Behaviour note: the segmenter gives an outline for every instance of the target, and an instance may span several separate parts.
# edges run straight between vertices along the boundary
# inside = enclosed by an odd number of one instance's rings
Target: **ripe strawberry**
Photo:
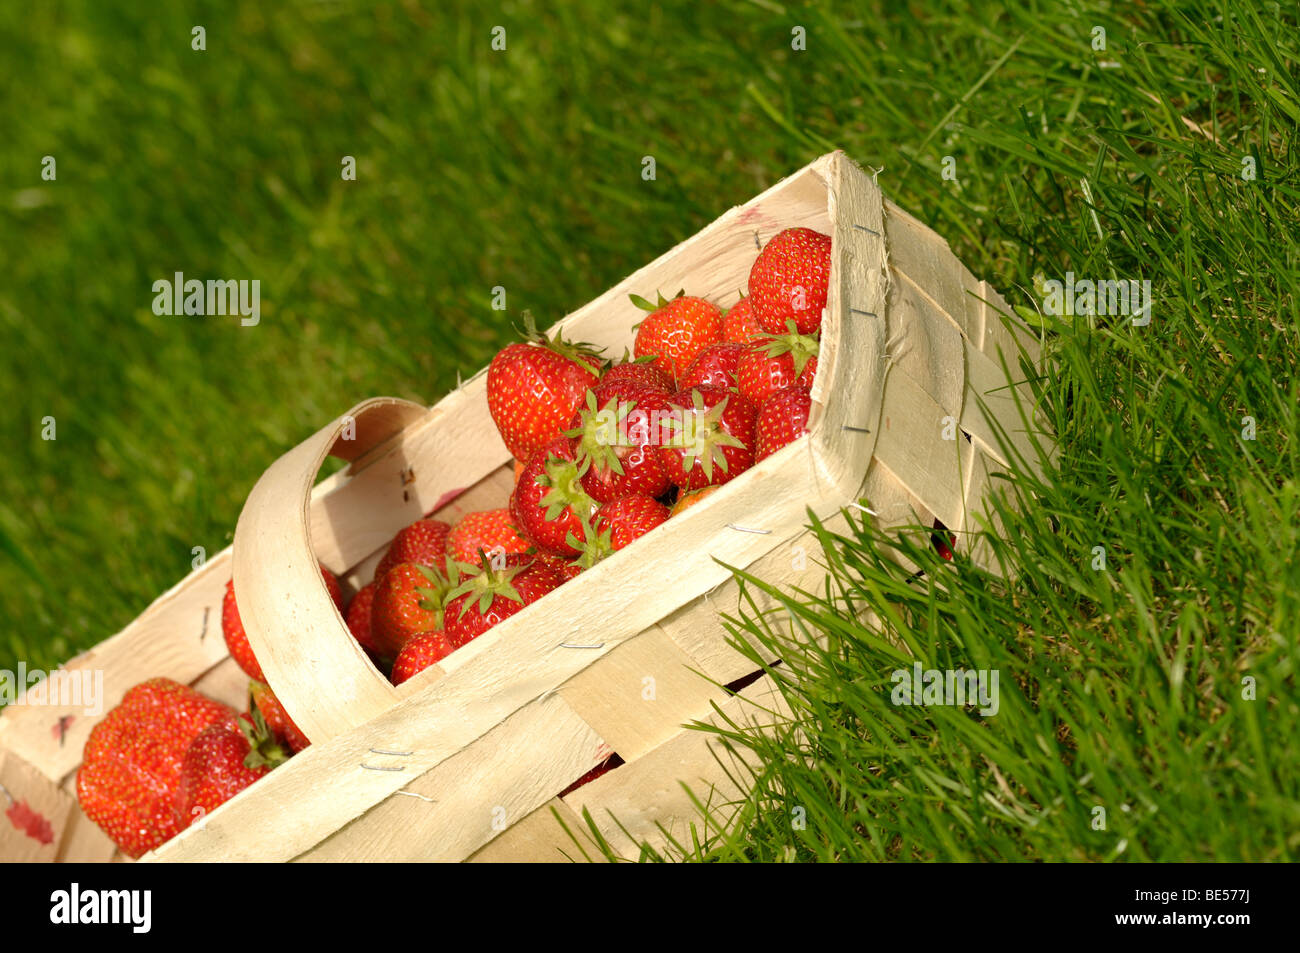
[[[405,562],[411,562],[434,567],[445,574],[446,569],[445,556],[446,542],[451,526],[441,520],[421,519],[400,530],[395,537],[375,570],[374,579],[379,580],[394,565]]]
[[[681,493],[669,511],[670,518],[678,515],[703,499],[720,487],[711,485],[689,493]]]
[[[393,667],[391,679],[394,685],[398,685],[449,655],[453,650],[444,632],[439,629],[417,635],[406,644],[398,655]]]
[[[490,565],[476,571],[467,566],[470,575],[447,595],[445,633],[453,648],[459,648],[489,629],[561,585],[562,579],[553,569],[526,556],[507,557],[507,567],[499,571]]]
[[[652,442],[652,429],[636,422],[648,420],[653,410],[668,411],[667,395],[641,385],[617,382],[608,391],[603,383],[588,394],[586,406],[574,419],[572,428],[564,434],[572,439],[571,450],[574,461],[578,464],[582,487],[595,502],[606,502],[633,493],[644,493],[655,497],[667,491],[670,485],[667,474]]]
[[[599,532],[610,532],[610,543],[614,552],[622,549],[636,539],[665,522],[669,516],[668,509],[652,497],[645,495],[632,495],[604,504],[596,513],[596,527]]]
[[[687,370],[680,384],[680,390],[686,391],[694,387],[712,387],[727,389],[736,387],[736,377],[739,361],[748,348],[745,344],[726,341],[707,346],[696,358]]]
[[[750,298],[744,297],[728,310],[724,316],[723,331],[724,340],[729,342],[746,343],[758,335],[762,331],[752,310]]]
[[[785,329],[787,321],[794,320],[799,333],[812,335],[819,330],[828,295],[832,237],[807,228],[790,228],[775,235],[761,251],[752,267],[749,279],[751,306],[762,330],[770,334],[779,334]]]
[[[559,336],[553,341],[536,331],[530,315],[525,314],[527,342],[510,344],[493,358],[488,370],[487,391],[490,413],[506,445],[515,458],[526,460],[541,446],[559,435],[580,405],[588,388],[596,383],[602,362],[589,346],[569,343]]]
[[[706,346],[722,341],[722,314],[716,306],[699,297],[679,296],[668,302],[660,296],[658,307],[636,296],[632,296],[633,303],[652,312],[639,326],[634,343],[634,352],[637,359],[654,354],[654,366],[675,380],[681,377],[694,359]]]
[[[509,554],[526,552],[530,545],[521,533],[518,525],[507,508],[465,514],[452,528],[446,541],[446,552],[449,559],[455,562],[478,565],[480,549],[491,557],[496,552]]]
[[[756,443],[755,462],[761,461],[771,454],[809,432],[807,425],[811,402],[808,392],[801,387],[795,386],[777,391],[767,398],[760,408],[756,423]]]
[[[295,754],[310,746],[310,741],[291,719],[282,704],[268,685],[255,680],[250,682],[250,692],[252,708],[260,714],[274,738],[283,742],[290,752]]]
[[[681,410],[672,424],[672,440],[670,445],[657,448],[672,482],[683,491],[726,483],[753,465],[754,425],[757,411],[753,404],[741,395],[714,388],[695,388],[675,395],[670,403]]]
[[[736,376],[739,392],[758,406],[777,390],[797,385],[810,389],[817,366],[819,346],[817,339],[794,332],[791,320],[789,333],[776,335],[762,335],[750,344],[749,348],[740,358]]]
[[[78,800],[86,816],[99,826],[129,856],[135,859],[165,842],[189,824],[192,817],[179,811],[176,798],[185,753],[194,739],[209,725],[234,717],[234,710],[170,679],[155,678],[132,687],[115,707],[92,730],[83,752],[83,760],[76,782]]]
[[[569,538],[582,539],[582,521],[589,518],[596,504],[583,487],[581,480],[585,469],[575,462],[570,438],[562,436],[540,449],[526,467],[511,497],[511,509],[527,539],[540,550],[563,556],[577,555],[578,548]]]
[[[246,674],[259,681],[265,681],[265,677],[248,641],[237,607],[232,580],[227,583],[226,592],[223,600],[222,623],[223,634],[231,656]],[[341,613],[343,610],[343,599],[341,590],[336,577],[322,565],[320,567],[327,589]]]
[[[348,606],[345,616],[346,623],[358,643],[369,652],[379,654],[379,647],[375,641],[372,632],[371,620],[373,599],[377,583],[372,581],[361,588],[356,594]]]
[[[437,569],[413,563],[402,563],[393,567],[378,583],[373,600],[371,621],[373,638],[382,656],[393,657],[416,635],[442,628],[444,598],[449,582]]]
[[[176,795],[176,803],[181,816],[194,820],[214,810],[287,759],[285,752],[274,742],[264,721],[256,715],[252,724],[232,716],[207,727],[197,735],[184,754]]]
[[[601,378],[599,386],[610,387],[623,384],[633,384],[654,389],[666,394],[673,393],[674,385],[671,378],[653,364],[653,359],[643,360],[618,364],[607,369]]]
[[[534,556],[534,561],[551,569],[557,573],[563,582],[570,581],[583,571],[584,567],[578,561],[566,559],[561,557],[539,552]]]

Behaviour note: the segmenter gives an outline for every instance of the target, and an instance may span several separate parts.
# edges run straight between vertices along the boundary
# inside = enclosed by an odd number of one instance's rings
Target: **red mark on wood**
[[[52,734],[59,742],[61,747],[64,742],[68,728],[74,719],[73,715],[63,715],[59,719],[51,728]]]
[[[44,816],[35,811],[24,801],[15,802],[5,813],[15,828],[21,831],[27,836],[37,840],[45,846],[54,842],[54,832],[51,824]]]
[[[741,224],[746,224],[766,218],[760,206],[755,206],[745,209],[737,218],[737,222]]]
[[[448,491],[442,495],[430,510],[428,515],[431,515],[454,500],[460,495],[465,492],[465,488],[457,488]]]

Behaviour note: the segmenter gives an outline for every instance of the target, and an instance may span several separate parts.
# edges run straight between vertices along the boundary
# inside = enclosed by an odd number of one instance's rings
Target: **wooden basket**
[[[386,397],[363,402],[279,459],[253,488],[238,522],[234,543],[166,593],[123,631],[66,665],[67,672],[102,671],[106,712],[132,684],[162,674],[241,707],[248,682],[228,655],[218,625],[224,585],[233,573],[248,637],[273,687],[313,745],[145,859],[184,861],[391,860],[560,860],[581,854],[559,821],[580,832],[585,807],[614,847],[635,856],[630,836],[657,843],[699,821],[682,781],[706,802],[736,807],[742,775],[706,733],[682,728],[688,722],[723,717],[763,724],[784,710],[767,676],[734,693],[721,688],[753,674],[754,665],[729,645],[717,613],[736,610],[736,584],[718,561],[751,570],[770,582],[810,587],[822,571],[804,529],[807,508],[833,521],[845,505],[864,504],[887,528],[941,522],[959,534],[982,525],[990,479],[1020,453],[1030,460],[1027,390],[1017,356],[1037,366],[1039,349],[995,292],[965,269],[939,237],[883,198],[874,180],[840,153],[828,154],[720,219],[561,322],[567,336],[620,353],[631,344],[636,313],[627,296],[683,287],[726,306],[735,301],[761,243],[783,228],[804,225],[833,235],[832,274],[808,437],[782,449],[702,502],[398,688],[388,684],[352,639],[315,569],[318,558],[354,588],[365,582],[393,534],[427,512],[451,521],[464,512],[503,506],[512,485],[511,459],[490,418],[482,372],[430,409]],[[75,800],[75,773],[96,715],[52,704],[12,706],[0,718],[0,785],[50,820],[48,844],[0,821],[0,860],[120,860],[111,842],[81,814]],[[563,797],[557,796],[613,750],[627,763]],[[349,460],[351,466],[312,487],[327,453]]]

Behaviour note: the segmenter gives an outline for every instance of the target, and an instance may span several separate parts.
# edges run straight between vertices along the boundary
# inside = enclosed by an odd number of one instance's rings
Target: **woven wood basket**
[[[394,532],[431,511],[441,519],[504,505],[512,484],[512,461],[489,416],[483,372],[430,408],[384,397],[362,402],[275,462],[250,492],[231,546],[163,595],[124,630],[66,665],[66,672],[102,672],[106,712],[136,682],[163,674],[240,707],[248,682],[227,654],[218,623],[224,585],[233,573],[250,642],[288,712],[313,741],[312,746],[146,858],[154,861],[560,860],[581,855],[560,822],[580,833],[585,807],[614,847],[635,858],[634,840],[685,836],[699,817],[681,783],[729,816],[745,793],[737,784],[745,772],[705,734],[682,725],[721,717],[763,725],[785,709],[766,675],[734,694],[721,688],[753,674],[754,665],[729,645],[717,613],[736,610],[736,584],[715,558],[781,584],[813,586],[820,571],[804,529],[807,507],[833,524],[845,505],[864,503],[886,528],[941,522],[958,534],[985,525],[990,479],[1020,454],[1033,461],[1019,356],[1038,366],[1038,348],[995,291],[969,274],[939,237],[883,198],[874,180],[839,152],[824,156],[718,220],[560,323],[567,336],[623,353],[638,315],[626,295],[682,287],[727,306],[735,301],[761,243],[783,228],[801,224],[833,235],[832,276],[808,436],[777,453],[685,513],[497,627],[399,688],[387,683],[354,642],[315,569],[318,558],[354,588],[365,582]],[[0,821],[0,860],[106,861],[122,857],[76,805],[74,784],[83,745],[98,717],[75,705],[10,706],[0,718],[0,785],[50,822],[48,836],[32,837]],[[558,795],[612,751],[626,763],[563,797]],[[343,457],[351,466],[312,487],[326,454]]]

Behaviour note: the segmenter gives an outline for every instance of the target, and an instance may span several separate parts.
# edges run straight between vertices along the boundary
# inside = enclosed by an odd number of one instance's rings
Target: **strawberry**
[[[692,388],[705,386],[726,389],[736,387],[736,377],[739,361],[748,348],[745,344],[725,341],[707,346],[696,358],[687,370],[680,384],[680,389],[684,391]]]
[[[723,325],[723,339],[729,342],[746,343],[758,335],[762,331],[752,310],[750,298],[743,297],[725,313]]]
[[[601,506],[596,515],[596,527],[598,531],[610,533],[610,545],[615,552],[622,549],[636,539],[665,522],[669,516],[668,509],[652,497],[642,494],[627,496]]]
[[[560,585],[561,577],[551,568],[526,556],[508,556],[506,568],[499,570],[489,566],[476,570],[468,566],[462,567],[470,573],[458,586],[449,592],[446,607],[446,635],[453,648],[461,647],[488,629],[536,601]]]
[[[176,796],[177,807],[182,817],[192,820],[211,812],[287,759],[285,753],[272,739],[265,722],[257,715],[252,723],[230,716],[207,727],[197,735],[184,754]]]
[[[349,604],[344,619],[357,642],[367,651],[376,654],[380,654],[379,648],[373,637],[371,621],[373,598],[377,583],[373,581],[360,588]]]
[[[575,578],[585,567],[578,562],[549,554],[538,552],[533,560],[555,571],[563,583]]]
[[[164,843],[189,824],[192,818],[179,810],[176,797],[185,754],[192,741],[208,726],[234,717],[234,710],[170,679],[155,678],[132,687],[115,707],[92,730],[83,751],[83,761],[76,778],[78,802],[87,817],[99,826],[129,857],[136,858]]]
[[[487,391],[490,413],[508,449],[516,459],[527,460],[543,445],[559,435],[580,405],[588,388],[596,383],[602,361],[588,345],[570,343],[558,336],[553,342],[537,331],[529,314],[525,313],[527,341],[508,345],[493,358],[488,370]]]
[[[794,321],[799,333],[811,335],[819,330],[828,295],[832,237],[807,228],[791,228],[780,232],[767,243],[754,262],[749,278],[749,289],[752,309],[762,330],[770,334],[780,334],[790,319]]]
[[[740,358],[736,378],[739,392],[756,405],[761,405],[764,400],[777,390],[797,385],[810,389],[817,368],[819,343],[816,339],[796,332],[792,320],[787,334],[760,335]]]
[[[526,467],[511,497],[511,509],[526,537],[540,550],[562,556],[575,556],[579,550],[569,539],[582,539],[582,521],[589,518],[596,504],[582,486],[581,478],[587,468],[575,462],[571,438],[562,436],[540,449]]]
[[[670,518],[678,515],[703,499],[720,487],[710,485],[698,490],[680,495],[671,508],[669,514]]]
[[[811,399],[807,391],[801,387],[795,386],[778,390],[767,398],[760,408],[756,423],[756,439],[755,462],[760,461],[808,432],[807,423],[811,405]]]
[[[399,531],[375,570],[374,578],[377,582],[394,565],[404,562],[411,562],[435,567],[441,572],[446,573],[446,542],[451,526],[441,520],[423,519],[415,522]]]
[[[673,483],[684,491],[729,482],[753,464],[754,424],[757,411],[753,404],[741,395],[714,388],[695,388],[675,395],[670,402],[680,413],[671,423],[672,438],[669,445],[657,448]]]
[[[282,704],[268,685],[254,680],[250,682],[251,709],[259,713],[274,738],[283,742],[290,752],[295,754],[310,746],[310,741],[291,719]],[[245,717],[252,718],[251,712]]]
[[[439,629],[417,635],[406,644],[398,655],[393,667],[391,679],[394,685],[398,685],[449,655],[453,650],[444,632]]]
[[[374,593],[371,619],[373,639],[383,656],[394,657],[415,635],[442,628],[444,595],[450,583],[437,569],[414,563],[400,563],[392,568],[379,582]]]
[[[707,346],[722,340],[722,315],[717,307],[704,299],[680,295],[669,302],[660,296],[658,307],[637,296],[632,296],[633,303],[652,312],[638,327],[634,344],[634,352],[637,359],[650,355],[654,356],[653,365],[675,380],[682,376],[696,356]]]
[[[232,580],[227,583],[226,592],[223,600],[222,623],[223,634],[231,656],[245,673],[251,678],[262,681],[266,679],[249,643],[237,607]],[[337,578],[322,565],[320,567],[327,589],[340,612],[343,613],[343,597]]]
[[[475,512],[464,515],[452,528],[447,538],[446,549],[448,558],[455,562],[478,565],[480,549],[491,558],[496,553],[512,554],[525,552],[530,545],[520,532],[519,527],[508,509]]]
[[[579,468],[582,488],[595,502],[606,502],[633,493],[643,493],[656,497],[667,491],[670,485],[667,473],[653,446],[651,427],[634,425],[655,409],[668,411],[667,395],[641,385],[618,382],[610,389],[603,383],[588,394],[586,407],[575,417],[572,428],[564,436],[572,438],[571,453]]]
[[[628,383],[650,388],[669,395],[674,391],[674,385],[672,379],[652,363],[652,358],[617,364],[607,369],[601,378],[599,386],[610,387]]]

